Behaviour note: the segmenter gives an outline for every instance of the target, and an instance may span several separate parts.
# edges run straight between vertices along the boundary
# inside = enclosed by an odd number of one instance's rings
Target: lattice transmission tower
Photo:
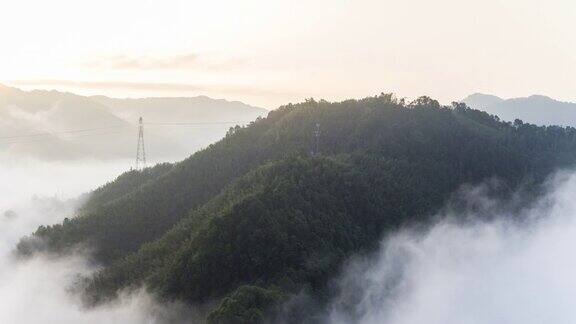
[[[314,131],[312,141],[313,139],[311,150],[311,156],[315,157],[320,155],[320,133],[321,135],[320,128],[320,124],[316,122]]]
[[[144,136],[143,121],[142,117],[139,118],[138,137],[136,161],[136,162],[135,166],[136,170],[141,170],[145,168],[146,166],[146,157],[144,141]]]

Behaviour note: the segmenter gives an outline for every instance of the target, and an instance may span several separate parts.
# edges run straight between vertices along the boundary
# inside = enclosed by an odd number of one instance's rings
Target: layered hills
[[[83,246],[90,246],[93,260],[104,267],[92,277],[85,279],[84,295],[89,303],[100,303],[114,298],[120,290],[144,287],[163,299],[207,306],[206,319],[214,323],[254,323],[282,315],[287,322],[314,322],[314,316],[306,312],[303,305],[284,303],[302,292],[320,306],[330,293],[329,284],[347,258],[356,253],[369,253],[387,235],[402,227],[428,224],[456,191],[465,184],[478,184],[490,179],[499,179],[498,189],[494,194],[505,198],[520,188],[537,195],[544,179],[559,168],[571,166],[576,160],[576,128],[504,122],[497,117],[456,103],[451,106],[443,106],[426,96],[407,104],[386,93],[375,97],[333,103],[313,100],[284,106],[245,126],[231,128],[224,138],[178,163],[162,164],[140,171],[130,171],[91,193],[76,216],[56,225],[42,227],[19,243],[18,250],[23,255],[42,252],[63,255]]]
[[[146,124],[146,144],[149,154],[149,160],[156,161],[179,160],[223,137],[229,128],[238,125],[243,125],[266,113],[265,109],[253,107],[239,102],[204,97],[120,99],[97,96],[88,97],[64,92],[39,90],[25,91],[15,88],[0,86],[0,151],[15,155],[19,155],[48,160],[68,160],[89,159],[104,160],[133,158],[136,145],[135,141],[139,116],[143,117]]]

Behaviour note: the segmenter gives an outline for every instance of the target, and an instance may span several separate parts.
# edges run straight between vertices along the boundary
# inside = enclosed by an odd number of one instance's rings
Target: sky
[[[154,0],[92,1],[70,0],[0,0],[0,83],[27,89],[54,89],[86,94],[101,94],[118,97],[181,96],[205,95],[240,101],[270,109],[289,102],[298,102],[310,97],[337,100],[375,95],[381,92],[394,92],[399,97],[413,98],[426,94],[446,104],[475,92],[491,93],[505,98],[541,94],[567,101],[576,101],[576,55],[576,44],[573,40],[573,32],[576,28],[576,2],[568,0],[490,0],[478,1],[456,0],[379,0],[254,0],[234,1]]]

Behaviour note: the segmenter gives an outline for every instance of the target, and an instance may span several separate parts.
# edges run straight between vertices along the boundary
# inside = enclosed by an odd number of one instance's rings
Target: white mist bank
[[[81,275],[88,275],[98,269],[88,263],[84,255],[79,254],[63,258],[51,258],[44,256],[36,256],[28,260],[16,260],[12,252],[20,238],[31,233],[40,225],[47,225],[60,222],[66,217],[71,217],[76,207],[74,200],[64,201],[60,198],[72,198],[97,187],[113,179],[126,169],[128,164],[122,161],[108,162],[49,163],[31,160],[0,159],[0,301],[0,323],[11,324],[59,323],[67,324],[86,323],[158,323],[166,321],[175,321],[173,314],[182,314],[183,310],[179,305],[158,305],[151,296],[142,291],[123,296],[115,303],[88,310],[82,307],[79,297],[70,291]]]
[[[328,323],[395,324],[477,324],[484,323],[499,324],[574,323],[576,290],[576,174],[561,173],[551,181],[549,193],[540,199],[531,207],[521,212],[521,217],[530,224],[519,225],[506,221],[511,215],[499,215],[495,221],[463,225],[449,220],[459,217],[448,212],[445,220],[425,233],[403,231],[384,241],[379,252],[369,257],[357,258],[350,262],[337,284],[339,293],[332,303]],[[478,201],[488,202],[489,208],[494,205],[484,197],[477,196]]]
[[[445,220],[425,232],[405,230],[385,240],[378,252],[369,256],[353,258],[345,267],[341,276],[335,281],[339,292],[329,306],[328,323],[450,324],[573,323],[573,306],[576,296],[576,221],[576,173],[561,173],[550,181],[548,193],[519,214],[526,221],[521,225],[507,221],[511,216],[494,207],[500,204],[487,198],[481,187],[468,190],[465,199],[483,214],[500,213],[493,222],[459,223],[451,221],[462,217],[451,212],[441,215]],[[38,256],[26,261],[16,261],[11,253],[20,238],[33,232],[39,225],[54,224],[72,215],[76,207],[73,200],[64,203],[52,197],[63,190],[65,198],[70,198],[111,180],[127,168],[123,161],[117,164],[97,162],[72,164],[0,160],[0,284],[0,323],[64,323],[174,323],[189,322],[193,312],[184,306],[160,304],[143,291],[123,295],[117,302],[88,310],[83,308],[78,297],[70,291],[81,275],[88,275],[97,270],[80,254],[58,259]],[[5,217],[4,212],[7,208],[15,212]],[[30,199],[33,195],[50,198]],[[184,318],[175,317],[184,314]]]
[[[43,257],[38,257],[22,262],[6,262],[7,255],[3,255],[0,267],[0,301],[0,323],[16,323],[21,324],[44,323],[92,323],[96,324],[109,323],[157,323],[160,318],[171,316],[171,311],[163,306],[159,306],[152,297],[142,291],[122,297],[115,303],[88,310],[84,309],[80,302],[78,296],[69,291],[79,275],[88,275],[94,271],[81,255],[58,259],[51,259]]]
[[[29,234],[41,225],[50,225],[60,222],[66,217],[70,217],[77,206],[73,199],[114,179],[123,172],[129,169],[128,161],[93,161],[85,160],[72,163],[50,162],[14,157],[4,154],[0,154],[0,219],[2,223],[0,229],[0,253],[10,248],[23,236]]]
[[[17,204],[24,203],[34,195],[42,197],[58,196],[60,198],[73,198],[82,193],[87,192],[113,179],[130,168],[132,161],[120,160],[99,161],[95,160],[80,160],[73,162],[50,162],[27,158],[17,157],[0,153],[0,212]]]

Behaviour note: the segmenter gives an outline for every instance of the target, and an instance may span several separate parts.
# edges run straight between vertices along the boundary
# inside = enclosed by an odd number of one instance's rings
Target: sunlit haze
[[[212,1],[143,1],[1,0],[0,31],[2,54],[0,62],[0,82],[26,89],[42,88],[122,97],[206,95],[237,100],[271,109],[279,105],[312,97],[333,100],[391,92],[410,98],[425,94],[447,103],[476,91],[510,97],[541,93],[566,101],[575,101],[576,47],[572,31],[576,29],[576,3],[568,0],[512,0],[460,1],[456,0],[422,1],[323,0],[303,1],[284,0]]]
[[[557,0],[161,0],[0,0],[0,324],[174,324],[195,323],[218,324],[487,324],[573,324],[576,295],[576,46],[576,0]]]

